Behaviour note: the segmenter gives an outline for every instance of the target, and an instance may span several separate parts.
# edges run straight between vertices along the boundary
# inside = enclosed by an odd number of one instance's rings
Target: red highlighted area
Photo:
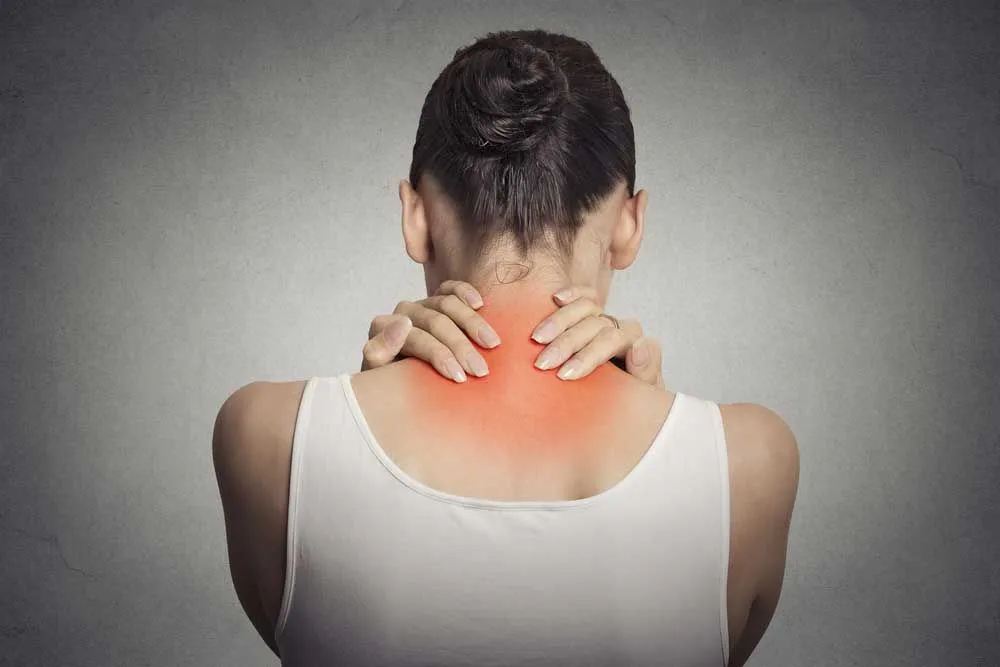
[[[588,376],[577,380],[560,380],[556,375],[558,368],[543,371],[533,367],[537,357],[546,346],[529,338],[539,323],[558,308],[549,294],[518,288],[485,296],[479,313],[498,333],[502,342],[496,349],[483,349],[474,343],[487,362],[490,373],[481,379],[470,374],[463,384],[442,377],[431,365],[419,360],[407,360],[400,365],[408,421],[422,434],[442,434],[442,447],[449,456],[467,456],[492,462],[513,474],[541,473],[540,463],[562,467],[574,461],[583,461],[602,442],[614,437],[610,417],[619,412],[628,393],[629,375],[609,363],[603,364]]]

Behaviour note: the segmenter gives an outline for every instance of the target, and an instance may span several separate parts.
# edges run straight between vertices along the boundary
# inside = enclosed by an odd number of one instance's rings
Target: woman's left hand
[[[587,376],[603,363],[616,358],[624,358],[626,372],[645,382],[665,389],[661,370],[662,356],[659,343],[654,339],[644,337],[642,326],[634,319],[619,320],[620,328],[616,327],[611,319],[603,314],[603,310],[596,302],[596,289],[585,286],[573,286],[556,292],[553,299],[562,307],[540,323],[532,337],[537,342],[550,344],[540,353],[535,365],[543,370],[562,366],[557,374],[563,379],[574,380]],[[537,331],[547,322],[555,325],[543,339],[537,338]]]

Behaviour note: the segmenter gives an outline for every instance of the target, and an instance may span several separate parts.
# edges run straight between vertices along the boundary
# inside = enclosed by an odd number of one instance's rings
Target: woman
[[[601,313],[613,271],[627,268],[635,259],[643,233],[646,193],[634,193],[634,139],[628,108],[618,85],[585,42],[539,30],[494,33],[459,51],[433,84],[421,113],[409,179],[401,183],[402,227],[407,254],[424,267],[429,300],[396,308],[419,326],[401,320],[394,347],[359,374],[284,383],[252,383],[233,393],[219,411],[212,441],[234,583],[248,617],[284,665],[742,665],[765,631],[778,602],[798,473],[798,445],[778,415],[757,404],[718,404],[641,380],[604,361],[624,339]],[[552,293],[569,284],[590,295],[554,309]],[[412,358],[385,364],[400,345]],[[627,368],[639,368],[632,353],[626,353]],[[541,351],[551,349],[547,364],[538,363]]]

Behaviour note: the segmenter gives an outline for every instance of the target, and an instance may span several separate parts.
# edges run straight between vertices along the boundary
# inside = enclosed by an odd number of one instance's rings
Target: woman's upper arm
[[[247,615],[264,641],[277,654],[273,634],[283,591],[291,446],[299,399],[304,383],[278,383],[256,382],[240,388],[231,395],[219,410],[213,434],[213,460],[224,513],[230,568],[237,595]]]
[[[762,638],[777,608],[784,577],[789,530],[798,485],[799,469],[799,452],[795,436],[782,418],[766,407],[753,404],[741,404],[733,407],[739,412],[739,424],[730,442],[730,449],[739,466],[739,500],[746,508],[741,519],[748,524],[741,527],[741,532],[755,536],[743,556],[747,561],[747,571],[752,575],[754,595],[745,624],[730,658],[730,667],[743,665]]]

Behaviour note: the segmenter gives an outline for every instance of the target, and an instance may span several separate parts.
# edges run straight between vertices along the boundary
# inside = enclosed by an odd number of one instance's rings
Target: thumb
[[[407,316],[389,316],[392,320],[387,324],[373,337],[366,343],[363,349],[364,369],[381,367],[392,362],[403,347],[412,328],[412,322]]]
[[[661,353],[658,343],[653,339],[643,337],[634,342],[626,356],[626,369],[629,374],[649,384],[657,385],[660,370],[661,360]]]
[[[385,346],[391,353],[393,357],[398,353],[403,346],[412,328],[412,322],[407,316],[402,316],[395,319],[380,334],[383,338]]]

